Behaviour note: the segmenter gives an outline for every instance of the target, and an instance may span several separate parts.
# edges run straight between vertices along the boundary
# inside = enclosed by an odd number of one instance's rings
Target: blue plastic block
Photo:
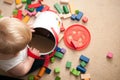
[[[81,18],[82,18],[83,14],[82,12],[79,12],[75,18],[78,22]]]
[[[51,70],[52,69],[46,68],[46,73],[49,74],[50,74]]]
[[[61,52],[61,48],[57,46],[55,50],[59,52]]]
[[[87,63],[89,62],[89,58],[83,55],[81,55],[80,57],[80,61],[81,60]]]
[[[71,17],[72,20],[75,20],[76,19],[76,15],[74,14],[72,14]]]
[[[82,73],[85,73],[86,71],[86,69],[80,66],[79,67],[78,65],[76,69]]]
[[[36,7],[36,12],[43,11],[41,10],[45,7],[43,5],[41,6],[37,8]]]

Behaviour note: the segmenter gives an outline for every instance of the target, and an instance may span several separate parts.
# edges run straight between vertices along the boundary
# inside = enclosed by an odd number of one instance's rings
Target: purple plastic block
[[[65,48],[61,48],[61,51],[64,55],[66,53],[66,49]]]

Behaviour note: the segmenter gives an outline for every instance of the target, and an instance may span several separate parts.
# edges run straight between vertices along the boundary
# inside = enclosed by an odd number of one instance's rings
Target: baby
[[[15,76],[23,76],[30,72],[31,72],[39,68],[43,65],[44,61],[34,59],[34,58],[28,55],[28,53],[31,53],[36,56],[40,56],[40,54],[39,50],[38,50],[34,48],[28,48],[28,45],[31,40],[32,36],[32,32],[29,26],[24,23],[21,21],[15,18],[5,17],[4,17],[0,19],[0,69],[4,70],[6,72],[11,74]]]

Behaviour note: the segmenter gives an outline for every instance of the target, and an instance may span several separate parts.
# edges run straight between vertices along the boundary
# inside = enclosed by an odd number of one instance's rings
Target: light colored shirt
[[[27,50],[28,48],[27,47],[21,51],[20,52],[17,56],[8,60],[0,60],[0,68],[5,71],[6,71],[6,72],[19,64],[24,61],[27,57]]]

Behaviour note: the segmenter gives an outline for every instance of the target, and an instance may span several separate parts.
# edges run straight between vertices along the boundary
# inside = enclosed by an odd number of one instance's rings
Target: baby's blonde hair
[[[15,18],[5,17],[4,17],[0,19],[0,53],[5,54],[15,54],[19,52],[20,51],[25,48],[30,41],[32,37],[32,34],[29,27],[24,23],[21,21]]]

